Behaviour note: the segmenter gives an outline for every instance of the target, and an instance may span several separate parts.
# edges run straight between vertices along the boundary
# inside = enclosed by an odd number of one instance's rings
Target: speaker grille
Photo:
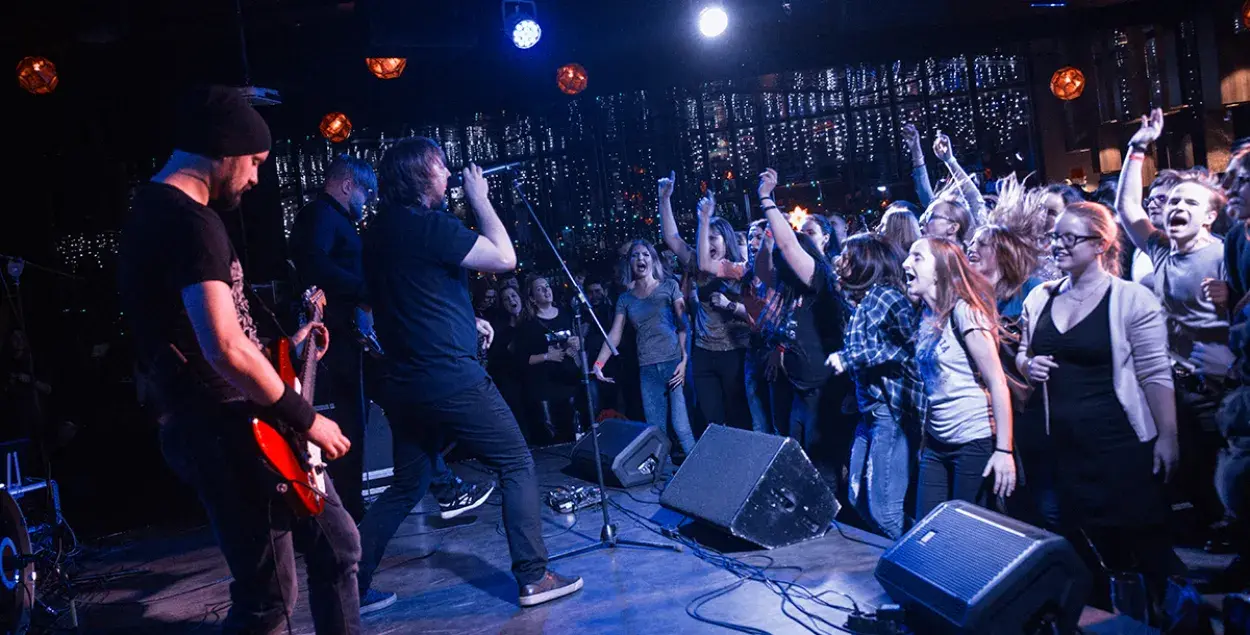
[[[724,529],[729,529],[740,510],[771,466],[787,438],[756,433],[714,425],[709,427],[664,490],[661,501],[664,506],[701,518]]]
[[[896,544],[889,559],[892,564],[905,570],[912,575],[924,577],[936,592],[915,598],[956,623],[963,621],[968,608],[980,594],[988,590],[999,576],[1009,571],[1034,548],[1035,540],[1013,529],[956,507],[944,513],[930,515],[923,524],[913,529],[913,537]]]

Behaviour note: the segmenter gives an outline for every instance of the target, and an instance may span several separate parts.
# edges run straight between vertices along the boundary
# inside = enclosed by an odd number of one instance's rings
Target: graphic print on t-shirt
[[[237,258],[232,258],[230,267],[231,287],[233,301],[240,325],[243,331],[258,348],[264,350],[258,338],[256,327],[250,312],[250,306],[245,294],[244,275],[241,265]]]

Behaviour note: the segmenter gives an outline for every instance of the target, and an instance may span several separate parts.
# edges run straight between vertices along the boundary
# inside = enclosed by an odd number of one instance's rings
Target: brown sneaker
[[[543,578],[534,583],[522,586],[519,592],[519,604],[523,607],[535,606],[547,602],[575,593],[583,587],[583,580],[579,577],[568,577],[562,576],[548,569]]]

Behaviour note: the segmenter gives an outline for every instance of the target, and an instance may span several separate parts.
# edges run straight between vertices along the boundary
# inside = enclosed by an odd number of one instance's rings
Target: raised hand
[[[705,221],[710,220],[715,210],[715,195],[710,189],[705,197],[700,199],[697,205],[697,213],[700,220]]]
[[[922,150],[919,132],[914,124],[908,123],[902,127],[902,137],[907,147],[913,158],[921,154]]]
[[[950,138],[939,130],[938,130],[935,136],[933,150],[937,158],[945,163],[953,160],[953,152]]]
[[[658,180],[658,194],[661,199],[665,199],[670,198],[674,190],[675,178],[675,171],[670,171],[670,176]]]
[[[778,176],[776,170],[769,168],[760,174],[760,179],[758,189],[758,194],[760,198],[770,197],[778,183]]]
[[[1129,141],[1130,146],[1139,146],[1144,147],[1156,141],[1161,135],[1164,123],[1163,114],[1161,109],[1155,108],[1147,115],[1143,115],[1141,119],[1141,127],[1133,136]]]

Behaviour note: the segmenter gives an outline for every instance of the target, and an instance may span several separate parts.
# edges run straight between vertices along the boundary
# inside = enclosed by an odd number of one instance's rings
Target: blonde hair
[[[1085,221],[1089,228],[1101,238],[1105,249],[1099,258],[1105,271],[1116,277],[1120,276],[1121,271],[1120,256],[1122,248],[1120,240],[1120,228],[1111,210],[1102,204],[1091,202],[1081,202],[1068,205],[1064,210],[1064,214],[1071,214]]]

